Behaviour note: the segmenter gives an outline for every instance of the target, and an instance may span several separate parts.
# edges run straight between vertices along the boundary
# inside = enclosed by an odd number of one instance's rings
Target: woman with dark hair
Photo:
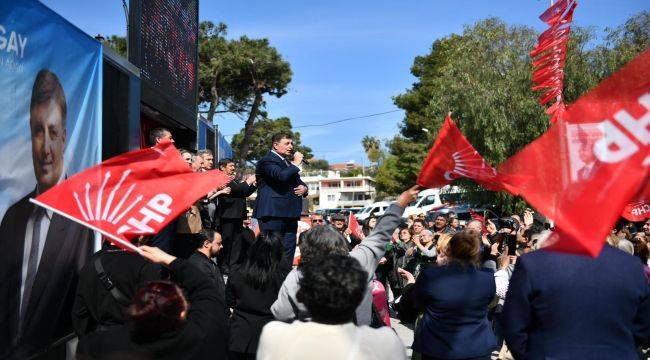
[[[136,293],[126,315],[128,325],[109,327],[104,331],[91,333],[84,338],[83,348],[78,349],[77,358],[84,359],[227,359],[227,346],[226,341],[228,337],[226,309],[217,289],[208,277],[188,261],[174,257],[155,247],[140,246],[140,254],[153,263],[168,266],[172,276],[182,288],[184,292],[174,283],[166,281],[153,281],[140,288]]]
[[[226,288],[226,299],[228,307],[233,309],[230,326],[229,354],[231,359],[255,359],[260,334],[264,325],[275,319],[269,308],[277,298],[279,290],[287,274],[290,267],[285,261],[281,235],[271,232],[260,236],[250,247],[244,262],[233,266]]]
[[[493,274],[479,270],[480,258],[480,234],[474,230],[464,230],[453,235],[449,241],[445,250],[446,264],[442,266],[431,266],[423,269],[416,281],[411,273],[401,270],[400,272],[409,283],[413,285],[406,288],[400,304],[401,310],[415,310],[424,311],[423,319],[417,328],[414,337],[413,350],[422,354],[422,359],[490,359],[491,352],[496,349],[497,342],[487,317],[488,305],[494,297],[496,289]]]
[[[364,297],[366,291],[368,275],[359,262],[346,254],[332,254],[314,259],[307,264],[301,265],[302,273],[297,299],[305,305],[312,317],[312,322],[296,321],[290,324],[274,321],[265,326],[260,341],[258,359],[263,360],[326,359],[350,359],[361,360],[380,359],[393,360],[406,359],[404,346],[394,332],[386,327],[375,329],[365,326],[355,326],[353,321],[357,307]]]
[[[365,220],[362,227],[362,231],[365,236],[367,236],[375,229],[377,221],[377,219],[374,215]]]
[[[401,194],[395,203],[391,205],[377,223],[376,229],[358,245],[352,251],[348,251],[347,242],[337,230],[330,226],[317,226],[304,233],[300,245],[301,261],[297,269],[291,271],[282,285],[277,300],[273,303],[271,310],[276,319],[287,322],[295,320],[309,320],[311,317],[308,309],[296,296],[300,287],[301,269],[309,263],[328,254],[333,253],[348,255],[356,259],[368,274],[367,283],[371,282],[380,259],[384,256],[388,244],[394,231],[397,227],[401,220],[401,216],[406,206],[415,199],[419,191],[416,185]],[[363,299],[357,308],[355,320],[358,325],[370,325],[372,318],[372,295],[370,290],[366,289]]]

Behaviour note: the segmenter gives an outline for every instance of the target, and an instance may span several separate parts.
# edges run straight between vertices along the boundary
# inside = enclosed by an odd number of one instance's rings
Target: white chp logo
[[[136,184],[132,184],[120,199],[113,205],[117,193],[131,172],[131,170],[127,170],[122,173],[121,177],[104,202],[104,191],[111,176],[111,172],[107,171],[103,178],[102,184],[97,192],[95,203],[92,203],[91,194],[91,184],[87,182],[85,185],[85,193],[82,200],[77,192],[73,192],[73,196],[80,211],[85,221],[104,221],[116,225],[120,225],[117,231],[118,235],[130,230],[134,230],[133,232],[142,234],[155,232],[149,224],[152,220],[161,224],[171,212],[172,197],[164,193],[159,193],[155,195],[139,208],[138,214],[142,215],[140,219],[136,218],[134,213],[125,220],[125,216],[131,212],[135,207],[143,201],[144,195],[131,196],[136,187]]]
[[[445,171],[444,176],[446,180],[454,180],[460,177],[472,178],[491,179],[496,177],[497,173],[495,169],[488,165],[480,155],[470,146],[466,147],[453,153],[452,158],[454,162],[454,169],[450,171]]]
[[[647,154],[650,143],[650,93],[646,93],[637,100],[647,111],[638,119],[633,118],[625,109],[619,111],[614,114],[615,123],[607,118],[598,125],[604,136],[594,143],[593,150],[595,156],[601,161],[605,163],[616,163],[625,160],[639,151],[639,147],[632,138],[615,125],[617,123],[626,130],[644,146]],[[650,155],[647,155],[643,161],[643,166],[650,166]]]

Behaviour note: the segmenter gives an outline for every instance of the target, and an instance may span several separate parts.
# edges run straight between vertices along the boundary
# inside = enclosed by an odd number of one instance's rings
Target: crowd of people
[[[542,250],[553,238],[531,211],[501,219],[471,220],[464,224],[453,214],[438,214],[429,221],[423,216],[402,217],[404,210],[419,194],[417,185],[402,192],[381,217],[371,216],[362,223],[363,237],[352,233],[347,215],[304,213],[298,204],[309,191],[299,179],[303,155],[294,152],[289,134],[274,135],[269,154],[257,164],[256,173],[239,175],[232,159],[222,159],[215,165],[233,179],[225,186],[211,192],[155,236],[133,239],[141,254],[124,251],[106,242],[81,271],[72,319],[78,338],[77,359],[406,359],[406,349],[381,309],[414,329],[413,356],[423,359],[489,359],[496,350],[500,359],[642,359],[650,337],[650,219],[642,224],[619,222],[597,259]],[[212,169],[215,157],[208,149],[193,153],[181,149],[180,154],[194,172]],[[153,129],[150,138],[152,145],[159,141],[174,141],[168,129]],[[247,198],[257,190],[254,211],[247,210]]]

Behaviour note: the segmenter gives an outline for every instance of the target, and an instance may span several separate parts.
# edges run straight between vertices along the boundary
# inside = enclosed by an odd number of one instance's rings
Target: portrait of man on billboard
[[[50,211],[30,203],[29,199],[51,188],[66,178],[66,169],[64,158],[67,135],[66,123],[67,105],[65,93],[57,75],[46,69],[40,69],[34,80],[29,107],[29,124],[16,124],[16,126],[29,126],[31,135],[32,163],[37,184],[34,190],[9,207],[2,220],[0,227],[0,343],[0,358],[26,358],[46,351],[49,357],[58,353],[65,357],[65,336],[71,332],[71,311],[76,289],[78,271],[92,252],[91,232],[80,225]]]

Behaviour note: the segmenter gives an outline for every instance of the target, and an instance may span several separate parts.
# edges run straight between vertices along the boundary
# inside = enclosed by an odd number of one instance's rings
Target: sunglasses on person
[[[311,221],[314,223],[323,223],[325,222],[324,219],[315,219]]]

